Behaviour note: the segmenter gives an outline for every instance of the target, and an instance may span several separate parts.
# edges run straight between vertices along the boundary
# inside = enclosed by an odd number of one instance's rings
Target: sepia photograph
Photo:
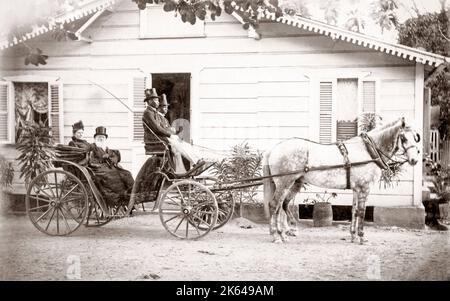
[[[450,281],[450,0],[7,0],[2,3],[0,26],[0,281],[127,281],[151,283],[176,282],[168,295],[206,298],[225,295],[276,296],[281,292],[271,284],[280,281]],[[206,281],[218,284],[213,288],[201,284]]]

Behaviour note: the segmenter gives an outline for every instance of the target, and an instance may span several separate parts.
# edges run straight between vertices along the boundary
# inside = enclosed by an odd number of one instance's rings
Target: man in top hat
[[[161,120],[158,114],[159,100],[159,96],[158,96],[155,88],[150,89],[146,89],[145,94],[146,96],[144,100],[147,104],[147,107],[143,114],[142,121],[143,119],[144,137],[145,149],[150,152],[155,151],[164,151],[164,147],[161,143],[161,140],[168,144],[168,138],[173,134],[170,130],[165,128],[161,126]]]
[[[179,152],[184,157],[190,161],[194,166],[199,165],[204,163],[196,157],[194,153],[186,151],[187,147],[182,146],[181,139],[170,130],[161,126],[161,118],[158,113],[159,101],[159,97],[156,92],[155,88],[150,89],[146,89],[145,92],[146,97],[143,101],[147,103],[147,107],[142,117],[144,130],[144,139],[146,151],[164,151],[165,149],[161,142],[161,140],[167,143],[171,146],[173,152],[175,153]]]
[[[110,205],[128,203],[131,192],[134,184],[134,180],[130,172],[124,169],[119,164],[121,157],[119,150],[112,150],[107,147],[106,142],[108,137],[105,126],[98,126],[94,135],[94,140],[95,140],[90,153],[90,165],[96,177],[95,178],[97,185],[102,192],[106,202]]]

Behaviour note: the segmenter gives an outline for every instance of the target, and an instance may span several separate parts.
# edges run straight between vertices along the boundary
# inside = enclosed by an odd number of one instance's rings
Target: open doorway
[[[190,107],[190,83],[191,77],[190,73],[152,73],[152,87],[155,88],[159,95],[166,94],[167,100],[169,105],[169,109],[166,117],[173,128],[177,131],[177,135],[183,140],[188,143],[191,143],[190,126],[190,120],[191,116]],[[186,169],[189,169],[190,162],[183,157],[183,161]]]
[[[185,141],[189,143],[190,141],[190,80],[191,78],[190,73],[152,73],[152,87],[155,88],[159,95],[166,94],[169,105],[169,110],[166,117],[174,128],[178,130],[183,127],[178,135]]]

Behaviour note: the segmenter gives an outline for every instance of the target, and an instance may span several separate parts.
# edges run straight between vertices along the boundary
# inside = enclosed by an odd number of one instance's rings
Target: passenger
[[[72,140],[67,144],[70,146],[80,148],[86,151],[86,154],[84,158],[80,159],[77,163],[83,166],[87,165],[88,161],[88,153],[91,149],[92,145],[86,141],[87,140],[82,139],[84,134],[84,126],[82,121],[80,120],[72,125],[72,129],[73,133]]]
[[[119,150],[112,150],[107,147],[106,143],[108,136],[106,133],[106,128],[102,126],[96,128],[96,132],[94,136],[95,141],[91,149],[89,162],[95,176],[95,180],[105,199],[105,200],[109,205],[128,204],[130,195],[134,184],[134,180],[130,172],[124,169],[119,164],[121,157]]]

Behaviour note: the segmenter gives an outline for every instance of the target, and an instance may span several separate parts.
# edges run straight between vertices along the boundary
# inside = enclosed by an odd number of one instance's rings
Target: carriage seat
[[[170,149],[169,145],[163,142],[157,141],[153,142],[146,142],[145,145],[145,154],[148,155],[159,155],[161,156],[166,154],[166,152],[170,150]]]

